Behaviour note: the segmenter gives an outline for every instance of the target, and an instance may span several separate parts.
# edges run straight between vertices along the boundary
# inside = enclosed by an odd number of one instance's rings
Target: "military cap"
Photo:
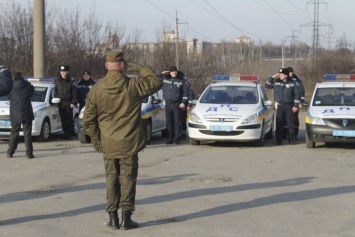
[[[123,57],[124,53],[122,52],[108,51],[106,54],[106,62],[126,62]]]
[[[69,71],[69,66],[67,65],[60,65],[59,68],[60,71]]]

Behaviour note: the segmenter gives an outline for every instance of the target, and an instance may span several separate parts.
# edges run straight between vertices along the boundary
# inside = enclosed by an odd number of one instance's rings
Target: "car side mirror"
[[[268,100],[264,102],[264,106],[272,106],[273,104],[273,102],[269,100]]]
[[[191,104],[196,105],[198,100],[193,100],[192,99]]]
[[[52,98],[51,102],[54,104],[59,104],[61,101],[61,99],[59,98]]]
[[[160,99],[153,98],[152,103],[153,104],[158,104],[162,102],[162,100]]]

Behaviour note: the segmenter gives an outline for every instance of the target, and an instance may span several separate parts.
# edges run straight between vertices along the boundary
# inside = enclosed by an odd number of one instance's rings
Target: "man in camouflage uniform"
[[[123,52],[107,52],[105,65],[108,72],[104,78],[99,80],[93,88],[88,92],[84,116],[84,125],[87,132],[94,144],[95,150],[103,153],[106,176],[107,206],[106,210],[109,214],[110,219],[107,225],[113,229],[119,229],[117,209],[121,208],[122,212],[122,221],[121,225],[122,229],[129,229],[138,227],[138,224],[131,219],[131,215],[135,208],[136,183],[138,172],[138,152],[145,148],[146,144],[141,115],[141,102],[143,98],[156,92],[162,87],[163,82],[155,73],[151,68],[132,64],[127,64],[123,57]],[[127,66],[133,71],[139,71],[141,77],[137,78],[129,78],[123,73],[127,70]]]

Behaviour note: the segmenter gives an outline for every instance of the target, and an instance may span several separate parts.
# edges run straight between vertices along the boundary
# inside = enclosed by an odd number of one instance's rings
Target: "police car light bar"
[[[323,78],[326,80],[355,80],[355,74],[327,74],[323,75]]]
[[[25,80],[27,80],[29,82],[50,82],[54,83],[56,79],[54,78],[25,78]]]
[[[238,76],[222,75],[214,75],[213,77],[213,81],[259,81],[258,76]]]

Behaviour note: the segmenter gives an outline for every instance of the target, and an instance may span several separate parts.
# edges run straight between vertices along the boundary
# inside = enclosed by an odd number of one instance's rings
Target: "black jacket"
[[[83,79],[79,81],[77,89],[77,101],[81,104],[85,104],[85,102],[87,94],[90,90],[92,86],[96,84],[96,82],[90,78],[89,80],[85,80]]]
[[[301,95],[300,86],[298,82],[293,80],[289,76],[286,80],[282,80],[278,78],[275,79],[271,77],[269,77],[265,83],[265,87],[269,89],[274,89],[274,100],[278,103],[282,104],[285,103],[289,104],[293,104],[294,107],[298,107],[299,103],[301,102]]]
[[[5,66],[1,65],[0,66],[0,96],[8,95],[11,91],[13,86],[13,82],[11,73]]]
[[[305,91],[304,86],[301,79],[295,74],[293,73],[292,79],[297,82],[298,82],[300,86],[299,87],[301,95],[301,102],[305,101]]]
[[[34,120],[34,116],[31,101],[31,97],[34,93],[34,88],[32,84],[22,78],[23,79],[14,79],[13,84],[13,88],[10,94],[10,121],[14,124],[19,123],[26,124],[30,123]]]
[[[54,97],[59,98],[61,99],[60,105],[68,105],[72,104],[76,105],[77,101],[77,90],[73,80],[71,80],[69,74],[66,79],[64,79],[60,76],[56,79],[55,84]]]
[[[188,85],[186,80],[180,77],[177,77],[173,78],[169,75],[168,75],[164,77],[163,78],[163,89],[162,87],[163,93],[163,99],[164,99],[166,103],[183,103],[187,106],[188,100]]]

